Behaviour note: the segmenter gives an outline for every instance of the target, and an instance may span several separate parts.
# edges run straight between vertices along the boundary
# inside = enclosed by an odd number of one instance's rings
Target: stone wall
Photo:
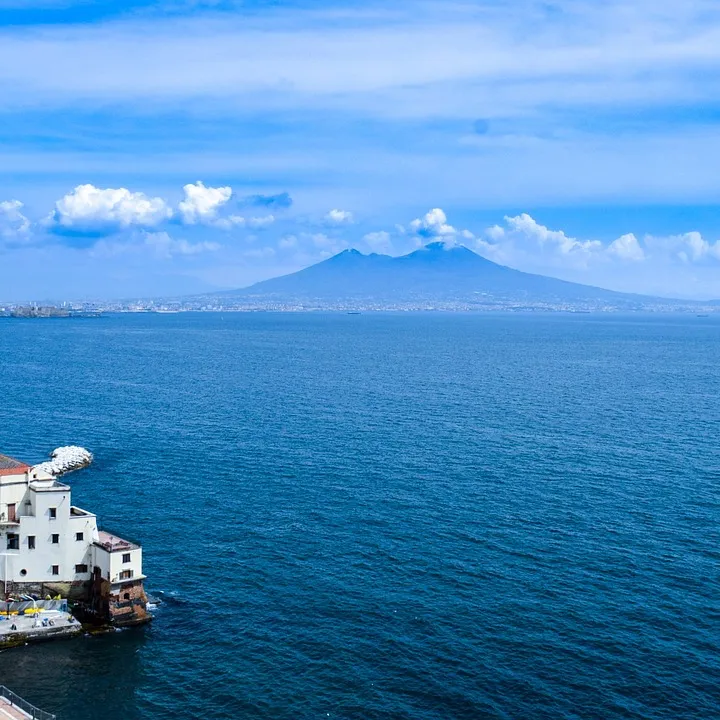
[[[119,593],[109,595],[109,614],[112,624],[117,626],[141,624],[148,621],[152,618],[147,611],[147,600],[142,581],[127,582],[121,586]]]

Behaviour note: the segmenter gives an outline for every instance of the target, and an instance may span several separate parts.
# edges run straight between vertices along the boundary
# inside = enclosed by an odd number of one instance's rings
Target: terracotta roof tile
[[[7,475],[24,473],[26,471],[31,468],[27,464],[5,455],[0,454],[0,475]]]

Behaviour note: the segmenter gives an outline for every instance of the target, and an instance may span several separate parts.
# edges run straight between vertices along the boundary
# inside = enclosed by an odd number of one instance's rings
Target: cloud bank
[[[184,185],[178,201],[130,188],[102,188],[89,184],[80,185],[56,200],[51,212],[34,220],[19,199],[0,201],[0,246],[5,254],[65,245],[96,258],[127,258],[145,255],[155,261],[190,263],[187,268],[202,267],[211,275],[224,266],[263,267],[265,276],[306,266],[350,247],[394,255],[407,253],[427,242],[441,241],[450,246],[462,243],[490,260],[513,268],[616,289],[666,295],[720,297],[720,241],[708,239],[697,231],[664,235],[625,233],[611,239],[581,238],[543,224],[528,213],[508,215],[495,225],[468,228],[450,220],[444,209],[435,206],[406,223],[382,228],[349,210],[333,209],[314,220],[287,212],[294,205],[289,194],[239,196],[230,185],[208,185],[199,180]],[[273,213],[258,216],[237,214],[240,207],[273,209]]]

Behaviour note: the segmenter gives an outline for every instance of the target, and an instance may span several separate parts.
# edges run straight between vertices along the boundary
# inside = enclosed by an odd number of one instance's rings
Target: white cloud
[[[182,222],[189,225],[200,224],[214,224],[218,219],[218,212],[230,199],[232,195],[232,190],[229,186],[219,187],[206,187],[203,182],[198,181],[193,184],[186,184],[183,188],[185,197],[178,205],[178,209]],[[223,222],[229,223],[228,227],[232,225],[232,218],[223,218]],[[243,224],[244,220],[240,217],[236,224]]]
[[[13,244],[22,242],[27,240],[30,234],[30,222],[26,216],[22,213],[23,203],[17,200],[0,201],[0,238],[8,244]]]
[[[351,224],[353,221],[353,214],[348,211],[337,209],[331,209],[324,217],[324,222],[328,225],[342,225]]]
[[[294,235],[284,235],[279,241],[278,246],[282,249],[286,249],[293,248],[297,247],[298,243],[298,238]]]
[[[645,254],[643,249],[634,234],[630,233],[621,236],[614,240],[608,247],[608,253],[621,259],[640,262],[645,259]]]
[[[568,235],[564,231],[552,230],[537,222],[527,212],[516,216],[505,216],[506,227],[495,225],[487,229],[484,234],[485,238],[476,238],[475,248],[483,255],[496,262],[521,269],[542,272],[558,269],[585,269],[593,259],[603,256],[605,248],[601,242],[592,240],[580,240]]]
[[[537,244],[542,249],[549,247],[564,255],[574,254],[588,254],[600,249],[603,245],[598,241],[581,241],[568,236],[562,231],[554,231],[538,223],[527,212],[513,217],[506,216],[505,219],[509,229],[508,231],[511,236],[522,237]]]
[[[686,233],[661,237],[648,235],[643,239],[648,250],[654,257],[667,256],[677,258],[686,263],[697,263],[710,260],[720,260],[720,242],[712,243],[704,239],[698,231],[692,231]]]
[[[275,217],[270,215],[247,218],[240,215],[227,212],[230,201],[233,197],[233,190],[230,186],[215,187],[207,186],[201,181],[183,186],[184,198],[178,205],[178,210],[181,221],[186,225],[202,225],[227,230],[242,227],[248,227],[258,229],[266,227],[274,223]]]
[[[424,238],[449,238],[457,233],[456,229],[447,223],[447,218],[443,210],[439,208],[436,208],[431,210],[422,217],[414,220],[410,224],[410,229],[416,234]]]
[[[472,104],[480,107],[471,117],[506,114],[510,108],[584,102],[617,108],[619,103],[660,102],[696,96],[714,99],[714,84],[687,82],[688,76],[720,61],[717,12],[707,0],[687,0],[683,3],[650,3],[645,0],[595,2],[558,0],[551,13],[541,2],[526,2],[519,14],[512,4],[482,3],[482,9],[467,3],[401,3],[386,12],[373,12],[373,22],[358,22],[355,13],[336,13],[330,24],[327,13],[313,11],[288,13],[280,24],[276,13],[258,13],[249,24],[237,15],[156,18],[150,26],[136,18],[94,26],[49,26],[40,33],[17,33],[8,28],[0,41],[0,86],[10,87],[9,101],[21,104],[29,99],[72,103],[80,99],[148,99],[222,98],[228,101],[262,102],[262,91],[275,92],[275,103],[356,106],[360,103],[380,114],[461,113]],[[94,57],[82,73],[75,72],[80,58]],[[422,61],[418,61],[418,47],[423,47]],[[391,91],[396,102],[387,102]]]
[[[58,232],[74,232],[98,234],[108,234],[135,226],[142,227],[151,227],[156,226],[171,217],[172,212],[165,201],[158,197],[149,197],[141,192],[132,192],[126,188],[99,188],[89,184],[78,186],[55,203],[55,209],[46,221],[46,225]]]

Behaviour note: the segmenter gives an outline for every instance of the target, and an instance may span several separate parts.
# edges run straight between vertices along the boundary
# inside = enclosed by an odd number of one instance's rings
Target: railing
[[[0,696],[34,720],[56,720],[56,716],[52,714],[39,709],[24,700],[4,686],[0,686]]]

